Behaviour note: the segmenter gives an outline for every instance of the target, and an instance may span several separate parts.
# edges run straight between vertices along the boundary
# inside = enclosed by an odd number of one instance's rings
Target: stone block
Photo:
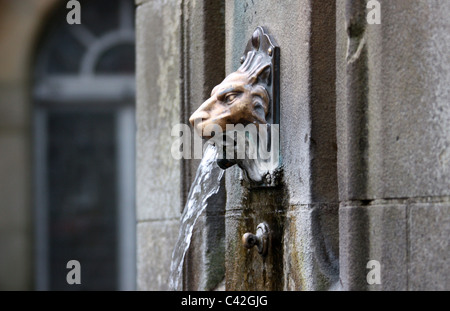
[[[381,203],[366,205],[342,206],[339,213],[340,223],[340,272],[343,290],[407,290],[408,275],[407,270],[408,263],[407,250],[408,240],[406,211],[408,207],[404,204]],[[380,274],[381,284],[367,284],[367,274],[372,270],[367,268],[367,264],[371,259],[380,262]]]
[[[450,202],[443,203],[420,203],[412,204],[409,210],[409,243],[408,250],[409,254],[408,289],[411,290],[428,291],[432,290],[445,291],[450,290],[449,238],[450,234]]]
[[[284,242],[284,258],[285,272],[284,289],[297,291],[300,290],[331,290],[336,289],[339,285],[339,243],[338,220],[338,208],[337,204],[318,204],[316,205],[291,207],[287,215],[286,220]]]
[[[338,101],[337,105],[340,195],[341,200],[358,200],[450,195],[450,151],[450,115],[448,86],[450,82],[450,64],[447,56],[450,52],[450,35],[447,30],[450,11],[450,3],[445,1],[381,1],[381,25],[367,25],[364,17],[365,7],[361,6],[359,10],[350,10],[357,1],[349,1],[346,8],[343,2],[338,2],[337,43]]]
[[[180,163],[171,156],[171,147],[173,140],[171,133],[172,127],[180,122],[180,111],[179,107],[180,95],[179,66],[179,6],[177,1],[151,1],[137,7],[137,40],[137,146],[137,220],[160,219],[179,217],[180,213]]]
[[[162,221],[138,222],[137,226],[137,290],[145,291],[156,290],[169,290],[169,281],[170,267],[172,259],[172,252],[178,236],[179,224],[178,220],[168,220]]]

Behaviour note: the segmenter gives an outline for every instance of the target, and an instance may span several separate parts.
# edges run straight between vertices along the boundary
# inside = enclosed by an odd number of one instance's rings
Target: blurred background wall
[[[134,0],[99,0],[81,1],[81,25],[69,25],[66,20],[66,1],[46,0],[26,0],[20,1],[0,0],[0,290],[57,289],[81,290],[96,289],[135,289],[134,178],[134,95],[135,91],[134,72]],[[82,285],[71,286],[66,283],[66,263],[70,260],[80,260],[82,272]]]
[[[0,289],[29,289],[33,287],[32,198],[32,181],[31,112],[32,108],[29,94],[31,66],[35,41],[49,11],[58,2],[54,0],[22,1],[14,1],[2,0],[0,4],[0,128],[0,264]]]

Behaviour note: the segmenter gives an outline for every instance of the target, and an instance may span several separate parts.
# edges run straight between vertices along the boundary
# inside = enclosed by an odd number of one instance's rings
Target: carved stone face
[[[245,125],[253,123],[257,125],[266,123],[266,118],[269,108],[270,99],[265,87],[265,81],[270,73],[270,66],[264,66],[257,71],[250,75],[245,71],[238,70],[232,73],[228,76],[218,85],[211,91],[211,97],[202,104],[192,115],[189,120],[199,135],[208,140],[211,136],[212,125],[219,126],[225,133],[227,124],[240,124]]]

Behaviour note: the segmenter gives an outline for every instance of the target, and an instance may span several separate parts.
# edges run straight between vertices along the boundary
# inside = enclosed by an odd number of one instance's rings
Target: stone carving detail
[[[272,186],[276,184],[277,169],[279,165],[279,49],[263,27],[258,27],[254,32],[241,59],[241,65],[237,70],[226,77],[220,84],[213,88],[210,98],[203,103],[190,117],[190,122],[201,137],[205,139],[211,139],[224,150],[223,158],[217,161],[221,168],[226,169],[236,164],[244,171],[244,178],[250,185],[263,186]],[[245,141],[245,157],[240,153],[239,134]],[[226,139],[226,135],[232,135],[234,145],[230,146]],[[218,132],[224,134],[219,137]]]

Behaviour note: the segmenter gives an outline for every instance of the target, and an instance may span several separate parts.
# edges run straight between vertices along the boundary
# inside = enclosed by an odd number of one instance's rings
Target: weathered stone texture
[[[153,1],[142,5],[137,8],[137,122],[138,129],[137,136],[137,220],[143,220],[179,217],[179,166],[179,162],[170,156],[172,140],[171,133],[172,126],[179,123],[179,91],[180,84],[179,77],[179,11],[176,1],[164,3],[158,1]]]
[[[180,82],[179,75],[179,51],[180,31],[179,27],[180,13],[178,1],[146,1],[137,7],[136,21],[137,41],[137,119],[137,219],[138,223],[137,230],[138,241],[137,250],[137,284],[139,290],[167,290],[172,252],[178,232],[180,211],[180,163],[171,156],[171,132],[172,126],[179,123]]]
[[[430,289],[449,289],[448,272],[447,243],[449,216],[448,201],[450,178],[448,150],[450,145],[450,94],[448,86],[450,82],[450,40],[448,16],[450,12],[450,3],[446,1],[381,1],[381,25],[367,25],[365,1],[349,0],[337,2],[337,109],[338,165],[340,212],[340,274],[344,289],[403,290]],[[367,272],[365,265],[371,258],[381,262],[382,284],[369,286],[365,279]]]
[[[340,254],[340,276],[342,284],[344,290],[404,290],[407,286],[407,216],[407,208],[405,204],[380,204],[365,206],[344,206],[340,208],[339,216]],[[371,270],[367,268],[367,263],[371,260],[377,260],[381,266],[381,284],[368,285],[367,280],[367,274]]]
[[[408,290],[435,290],[446,291],[450,289],[449,258],[450,250],[449,246],[450,226],[450,199],[445,203],[422,203],[412,204],[409,211],[409,217],[408,221],[409,227],[409,244],[407,249],[409,258],[408,273]]]
[[[169,290],[169,281],[170,265],[172,256],[173,246],[178,235],[179,222],[177,218],[176,220],[172,220],[148,222],[137,223],[137,289],[141,291]]]
[[[446,1],[396,1],[381,1],[381,25],[366,25],[364,5],[362,9],[363,18],[358,20],[354,11],[356,1],[348,1],[347,10],[342,2],[338,2],[338,13],[337,34],[338,38],[337,61],[338,80],[337,84],[338,100],[337,104],[340,195],[341,200],[417,197],[448,195],[450,191],[450,166],[449,161],[450,135],[450,92],[448,86],[450,82],[450,33],[446,30],[449,26],[450,4]],[[354,25],[359,23],[364,30],[359,34],[346,29],[346,25]]]

